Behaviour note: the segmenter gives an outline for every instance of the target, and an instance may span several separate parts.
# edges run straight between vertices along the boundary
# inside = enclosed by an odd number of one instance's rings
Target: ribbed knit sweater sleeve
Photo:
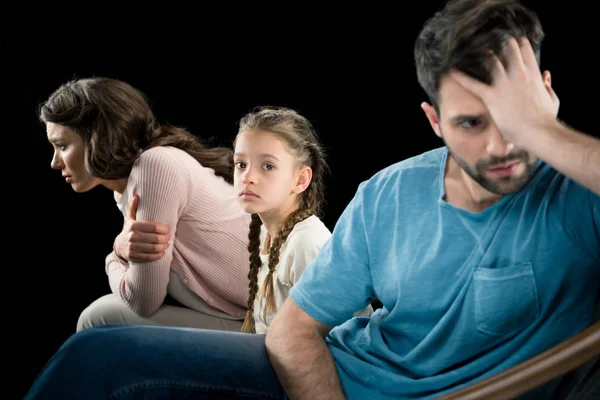
[[[134,194],[139,194],[139,199],[136,220],[154,221],[166,224],[171,228],[171,238],[175,237],[177,224],[188,199],[189,177],[186,168],[170,153],[161,148],[155,148],[146,151],[140,156],[134,165],[127,184],[128,202],[133,198]],[[172,239],[170,245],[162,258],[156,261],[139,263],[135,262],[128,262],[121,259],[113,252],[106,257],[106,271],[112,292],[119,295],[122,300],[135,312],[144,316],[150,315],[160,307],[166,295],[169,278],[170,267],[173,257],[173,246]]]

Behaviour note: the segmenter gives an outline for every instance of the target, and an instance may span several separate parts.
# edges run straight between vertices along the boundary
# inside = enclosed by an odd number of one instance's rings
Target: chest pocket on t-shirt
[[[539,317],[539,305],[538,292],[531,262],[525,262],[513,266],[501,268],[491,268],[479,267],[475,269],[473,281],[474,289],[474,317],[477,330],[490,335],[503,336],[512,334],[532,324]]]

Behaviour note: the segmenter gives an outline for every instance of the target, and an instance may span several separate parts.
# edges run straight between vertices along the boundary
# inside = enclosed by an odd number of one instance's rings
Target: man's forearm
[[[540,130],[540,134],[532,136],[527,146],[535,154],[557,170],[599,195],[600,195],[600,140],[591,136],[584,134],[557,121]]]
[[[316,329],[306,332],[299,332],[291,329],[286,332],[280,329],[267,333],[266,344],[267,352],[273,367],[288,397],[293,400],[302,400],[306,399],[317,400],[323,399],[334,400],[346,398],[342,389],[333,358],[325,342]]]

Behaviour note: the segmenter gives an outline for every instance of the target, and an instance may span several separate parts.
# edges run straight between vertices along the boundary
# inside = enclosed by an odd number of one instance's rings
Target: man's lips
[[[522,161],[518,160],[520,161],[514,161],[507,163],[502,164],[488,169],[488,171],[497,176],[502,177],[506,177],[510,176],[514,173],[516,169],[522,162]]]
[[[489,168],[489,170],[498,170],[507,169],[512,167],[520,163],[521,161],[519,160],[515,160],[517,161],[513,161],[506,163],[501,164],[493,167],[494,168]]]

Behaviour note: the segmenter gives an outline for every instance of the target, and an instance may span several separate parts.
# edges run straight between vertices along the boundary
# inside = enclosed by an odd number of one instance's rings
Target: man
[[[419,82],[432,101],[421,106],[435,133],[444,140],[446,146],[390,166],[360,185],[354,198],[337,223],[332,237],[279,311],[266,338],[267,354],[289,398],[332,399],[344,398],[401,399],[434,398],[493,375],[526,360],[575,335],[593,322],[594,310],[600,299],[600,142],[557,122],[558,103],[548,72],[541,74],[537,63],[543,30],[536,16],[515,1],[453,1],[427,22],[416,43],[415,54]],[[384,305],[369,319],[349,319],[352,311],[369,303],[375,297]],[[551,399],[558,381],[529,394],[533,399]]]
[[[489,377],[541,353],[592,325],[600,291],[600,141],[569,128],[557,120],[558,103],[548,71],[541,75],[538,63],[543,30],[536,16],[514,0],[471,1],[453,1],[426,23],[415,45],[415,56],[419,81],[431,101],[421,105],[434,131],[447,145],[388,167],[361,184],[355,196],[337,222],[333,234],[276,315],[266,337],[238,333],[141,326],[123,326],[88,329],[71,337],[45,367],[26,398],[103,398],[128,394],[175,398],[253,398],[328,399],[433,399]],[[351,318],[353,312],[377,298],[384,305],[369,318]],[[529,399],[550,399],[556,392],[559,380],[527,394]]]

